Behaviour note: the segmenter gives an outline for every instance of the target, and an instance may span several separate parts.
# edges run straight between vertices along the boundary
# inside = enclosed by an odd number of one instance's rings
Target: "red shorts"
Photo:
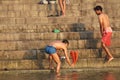
[[[102,41],[106,46],[110,46],[111,44],[111,40],[112,32],[104,32],[102,37]]]

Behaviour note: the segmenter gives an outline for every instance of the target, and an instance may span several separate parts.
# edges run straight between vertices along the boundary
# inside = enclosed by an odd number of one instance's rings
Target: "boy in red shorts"
[[[100,30],[102,38],[102,46],[106,53],[107,59],[108,59],[107,62],[111,62],[109,61],[113,60],[113,57],[108,48],[109,45],[110,47],[111,42],[112,30],[110,26],[110,24],[108,16],[104,13],[102,11],[102,7],[100,6],[96,6],[94,9],[94,10],[98,16],[99,21],[100,25]]]

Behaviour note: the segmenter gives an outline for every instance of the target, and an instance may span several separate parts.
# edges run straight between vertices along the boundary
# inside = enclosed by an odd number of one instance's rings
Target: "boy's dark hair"
[[[102,7],[98,5],[99,6],[94,7],[94,11],[98,10],[102,11]]]
[[[67,39],[63,39],[62,42],[69,45],[69,41]]]

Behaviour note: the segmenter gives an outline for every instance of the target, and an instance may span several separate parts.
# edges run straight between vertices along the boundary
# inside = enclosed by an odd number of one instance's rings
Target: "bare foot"
[[[109,62],[113,60],[115,58],[112,57],[110,58],[109,58],[107,62]]]
[[[60,73],[56,73],[56,77],[60,77],[61,74]]]
[[[53,66],[49,66],[50,71],[51,70],[54,70],[54,67]]]
[[[60,17],[65,17],[65,15],[61,15]]]

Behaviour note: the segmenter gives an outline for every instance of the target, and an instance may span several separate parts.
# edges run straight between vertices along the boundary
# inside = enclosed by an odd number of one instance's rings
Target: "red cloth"
[[[72,60],[72,61],[75,65],[78,59],[78,52],[76,51],[72,51],[74,50],[70,51],[70,53]]]
[[[112,32],[104,32],[103,34],[102,41],[106,46],[110,46],[111,44],[111,40]]]

